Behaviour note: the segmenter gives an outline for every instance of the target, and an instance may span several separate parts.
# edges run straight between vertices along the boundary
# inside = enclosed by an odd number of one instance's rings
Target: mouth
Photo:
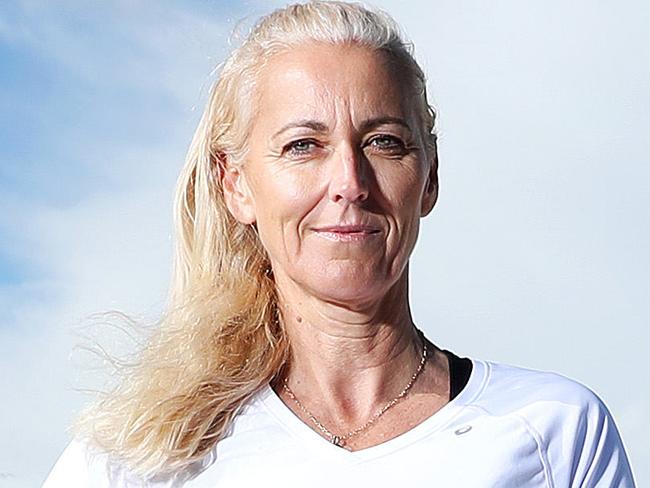
[[[327,239],[337,241],[362,241],[371,238],[380,234],[381,230],[377,227],[364,225],[337,225],[335,226],[331,226],[321,227],[314,229],[318,235]]]

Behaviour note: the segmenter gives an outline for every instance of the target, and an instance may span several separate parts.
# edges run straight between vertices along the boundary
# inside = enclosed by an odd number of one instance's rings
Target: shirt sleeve
[[[522,418],[538,444],[538,452],[547,478],[547,486],[557,488],[636,488],[629,462],[618,430],[611,414],[601,399],[588,387],[576,381],[558,374],[496,365],[491,380],[496,386],[490,404],[493,414],[505,415],[515,414]]]
[[[574,450],[573,475],[570,486],[574,488],[634,488],[635,485],[630,465],[620,436],[613,418],[604,403],[592,392],[588,390],[588,401],[580,422],[577,427],[573,449]]]

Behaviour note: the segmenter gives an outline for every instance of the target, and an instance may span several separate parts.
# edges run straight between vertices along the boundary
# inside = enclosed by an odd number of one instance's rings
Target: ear
[[[421,217],[428,215],[432,210],[437,202],[439,185],[438,184],[438,164],[437,145],[435,139],[430,150],[428,148],[426,152],[429,158],[429,168],[426,185],[423,194],[421,208]]]
[[[229,164],[226,156],[221,162],[221,170],[219,173],[223,190],[224,198],[227,208],[235,219],[244,224],[253,224],[256,220],[256,216],[254,202],[250,188],[243,172],[241,166]]]

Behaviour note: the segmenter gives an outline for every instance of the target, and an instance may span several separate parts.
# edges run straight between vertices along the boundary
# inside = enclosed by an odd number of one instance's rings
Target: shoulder
[[[594,391],[577,381],[557,373],[530,369],[494,362],[485,362],[486,374],[486,383],[482,399],[488,409],[499,410],[520,409],[540,404],[548,408],[556,406],[563,411],[578,411],[584,413],[592,411],[606,411],[604,404]]]
[[[566,445],[568,435],[585,441],[598,438],[604,430],[613,425],[611,415],[606,406],[596,393],[582,383],[557,373],[529,369],[492,362],[485,362],[486,372],[486,380],[482,395],[476,398],[475,405],[491,415],[515,416],[525,423],[527,428],[547,446],[557,440]]]
[[[110,456],[87,440],[76,438],[69,443],[50,472],[42,488],[154,488],[169,486],[164,483],[145,481],[132,475],[121,464],[111,460]]]
[[[75,438],[66,447],[51,470],[42,488],[166,488],[170,486],[181,486],[187,481],[197,477],[214,465],[218,457],[231,458],[246,454],[250,451],[260,450],[261,444],[267,445],[269,451],[277,449],[279,438],[288,439],[281,426],[268,411],[263,401],[264,397],[269,395],[270,387],[266,387],[251,398],[246,404],[242,405],[229,429],[229,435],[218,443],[215,447],[200,460],[168,475],[145,479],[136,476],[121,463],[96,446],[93,442],[85,439]]]
[[[610,486],[634,486],[626,454],[614,420],[605,404],[597,394],[582,383],[557,373],[529,369],[492,362],[479,362],[485,370],[483,388],[470,404],[490,416],[514,419],[536,442],[539,455],[549,471],[549,475],[562,484],[567,481],[582,486],[594,486],[607,480]]]
[[[69,443],[59,458],[49,474],[42,488],[57,488],[61,487],[74,488],[79,488],[93,486],[100,488],[109,486],[106,473],[107,465],[107,458],[99,452],[95,450],[86,442],[79,439],[76,439]]]

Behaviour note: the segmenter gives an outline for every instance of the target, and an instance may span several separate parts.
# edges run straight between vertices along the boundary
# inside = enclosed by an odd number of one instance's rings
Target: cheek
[[[422,197],[424,185],[424,177],[418,165],[410,165],[391,171],[378,172],[378,182],[380,197],[387,207],[388,213],[396,217],[400,217],[400,221],[405,219],[409,220],[419,218],[420,205]]]
[[[392,262],[392,266],[401,267],[408,259],[414,247],[418,236],[421,211],[421,200],[425,184],[424,177],[418,164],[401,167],[398,171],[385,171],[378,181],[385,210],[391,229],[391,234],[388,239],[387,246],[388,259]]]
[[[258,230],[265,246],[278,247],[292,247],[296,245],[286,241],[295,239],[300,233],[302,224],[309,213],[318,202],[318,198],[315,191],[316,185],[310,179],[308,174],[299,172],[285,172],[279,171],[273,174],[259,175],[255,178],[252,190],[255,202]]]

